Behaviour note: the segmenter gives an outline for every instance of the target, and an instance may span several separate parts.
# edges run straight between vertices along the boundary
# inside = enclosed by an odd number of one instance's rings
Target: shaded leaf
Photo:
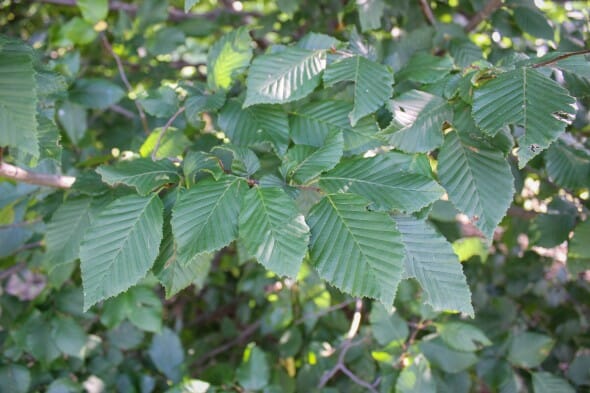
[[[556,376],[548,372],[534,372],[532,376],[533,387],[534,393],[551,393],[555,392],[566,393],[575,393],[575,389],[564,379]]]
[[[167,378],[175,382],[179,382],[182,375],[181,367],[184,361],[184,352],[181,341],[176,333],[170,329],[165,327],[160,334],[154,335],[152,342],[148,351],[150,358],[159,371],[165,374]]]
[[[356,0],[356,4],[360,22],[362,32],[364,32],[375,29],[379,29],[381,26],[381,19],[383,15],[385,4],[383,0]]]
[[[86,108],[99,109],[104,109],[119,102],[125,95],[125,91],[119,86],[105,79],[78,79],[73,87],[69,92],[69,96],[70,100]]]
[[[332,169],[339,162],[343,152],[343,139],[341,133],[335,133],[327,138],[324,145],[317,149],[312,148],[308,146],[296,145],[289,150],[286,155],[284,161],[284,166],[288,175],[298,182],[304,184],[315,178],[325,171]]]
[[[260,390],[267,386],[270,380],[270,368],[264,352],[256,346],[254,344],[246,349],[242,363],[236,371],[236,377],[241,386],[248,390]]]
[[[513,364],[520,367],[531,368],[539,366],[549,354],[554,344],[554,341],[551,337],[541,334],[529,332],[523,332],[514,336],[513,335],[508,355],[508,360]]]
[[[141,158],[130,161],[121,161],[114,165],[103,165],[97,168],[96,172],[100,174],[104,182],[112,186],[122,184],[133,187],[137,190],[140,195],[146,195],[155,189],[163,185],[175,182],[179,180],[177,169],[171,161],[165,159],[156,161],[146,158]]]

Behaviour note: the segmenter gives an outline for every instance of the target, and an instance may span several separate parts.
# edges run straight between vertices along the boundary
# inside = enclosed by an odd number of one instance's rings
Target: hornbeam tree
[[[589,9],[581,2],[514,0],[213,1],[7,0],[0,7],[0,265],[0,347],[0,391],[243,392],[249,391],[440,392],[500,391],[573,392],[590,386],[588,342],[590,135]]]

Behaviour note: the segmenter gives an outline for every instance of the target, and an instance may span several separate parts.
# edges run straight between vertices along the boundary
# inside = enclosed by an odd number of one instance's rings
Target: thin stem
[[[128,79],[122,62],[120,58],[114,51],[111,44],[108,40],[104,34],[101,34],[101,39],[104,46],[114,59],[116,63],[121,79],[129,92],[132,92],[133,89]],[[141,120],[142,126],[146,135],[150,133],[150,130],[147,122],[147,118],[144,111],[140,104],[137,100],[133,100],[139,114]]]
[[[532,68],[537,68],[549,65],[568,58],[573,56],[580,55],[588,54],[590,53],[590,49],[586,49],[584,50],[576,51],[563,54],[551,59],[532,65]]]
[[[471,18],[467,24],[464,29],[465,32],[470,32],[476,28],[482,21],[486,19],[495,11],[502,6],[502,0],[489,0],[484,7]]]
[[[429,0],[421,0],[419,1],[420,7],[428,23],[433,26],[436,26],[436,18],[435,18],[431,7],[429,3]]]
[[[166,123],[162,128],[159,135],[153,150],[151,154],[151,158],[155,161],[157,156],[157,152],[159,148],[164,135],[168,129],[176,119],[178,116],[184,112],[185,108],[186,107],[182,106],[177,111]]]
[[[34,173],[7,163],[0,162],[0,177],[3,177],[17,181],[37,185],[65,189],[69,189],[77,178],[70,176]]]

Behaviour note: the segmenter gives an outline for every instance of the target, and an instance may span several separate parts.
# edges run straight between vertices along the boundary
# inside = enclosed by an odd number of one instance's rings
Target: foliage
[[[7,2],[0,4],[0,229],[0,392],[120,391],[125,392],[333,391],[358,392],[582,391],[590,386],[589,275],[590,81],[588,10],[581,2],[471,0],[439,1],[190,1],[172,0]]]

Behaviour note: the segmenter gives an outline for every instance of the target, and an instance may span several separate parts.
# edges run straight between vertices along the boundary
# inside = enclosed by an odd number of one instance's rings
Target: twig
[[[0,177],[3,177],[17,181],[37,185],[65,189],[69,189],[75,181],[75,177],[62,175],[41,174],[28,171],[24,169],[0,161]]]
[[[128,79],[121,60],[119,56],[115,53],[110,42],[108,40],[104,34],[101,34],[101,39],[104,46],[114,59],[117,65],[120,76],[128,91],[132,92],[133,89]],[[148,125],[146,116],[140,104],[137,100],[133,100],[139,114],[141,120],[142,126],[146,135],[150,133],[150,130]]]
[[[532,68],[537,68],[549,65],[573,56],[579,55],[588,54],[590,53],[590,49],[586,49],[584,50],[576,51],[563,54],[556,57],[555,58],[540,62],[532,65]]]
[[[119,105],[112,105],[110,108],[113,112],[117,113],[129,119],[133,119],[137,116],[134,113],[126,109]]]
[[[184,112],[185,108],[184,106],[181,106],[177,111],[166,123],[162,128],[152,152],[151,155],[152,160],[156,161],[157,152],[160,146],[162,140],[165,133],[172,124],[176,119],[178,116]]]
[[[262,15],[258,12],[245,12],[237,11],[232,8],[224,8],[202,13],[186,13],[182,10],[170,7],[168,10],[168,19],[172,21],[179,21],[197,18],[202,19],[215,20],[223,14],[235,15],[243,17],[261,17]],[[139,7],[135,4],[126,3],[121,1],[109,1],[109,10],[116,11],[124,11],[131,14],[136,14]],[[42,3],[66,6],[77,6],[77,0],[37,0]]]
[[[495,11],[502,6],[502,0],[490,0],[484,7],[471,18],[467,24],[464,29],[465,32],[470,32],[476,28],[482,21],[486,19]]]
[[[435,18],[431,7],[429,3],[429,0],[421,0],[419,1],[420,7],[428,23],[433,26],[436,26],[436,18]]]

